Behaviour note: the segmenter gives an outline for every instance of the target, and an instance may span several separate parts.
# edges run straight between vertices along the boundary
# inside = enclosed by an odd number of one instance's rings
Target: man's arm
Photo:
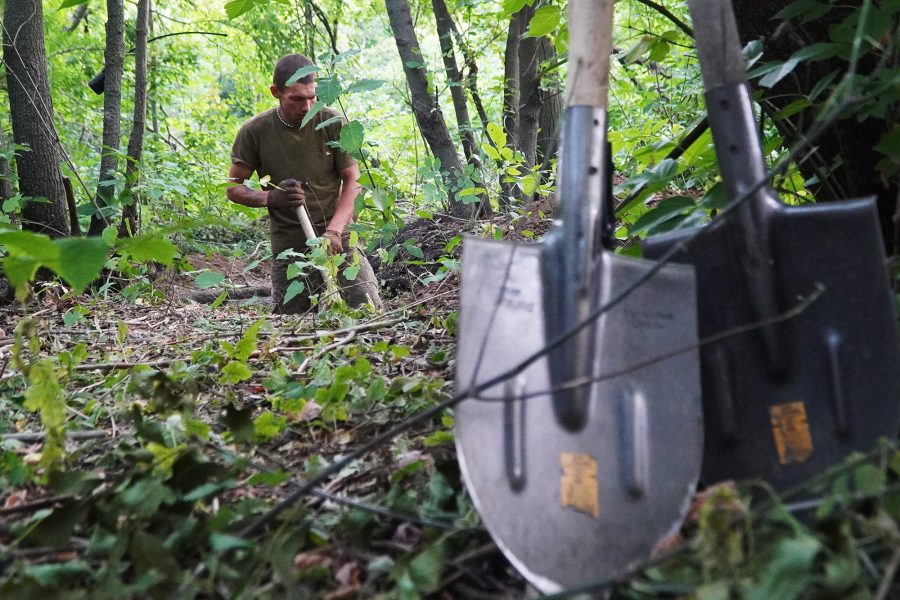
[[[228,199],[235,203],[250,207],[266,207],[269,191],[258,190],[254,190],[243,184],[243,182],[251,177],[253,171],[248,167],[241,163],[232,163],[228,176],[229,180],[233,185],[227,188],[226,193]]]
[[[355,162],[339,171],[339,176],[342,181],[342,188],[338,199],[334,216],[327,225],[327,230],[343,234],[348,223],[352,221],[354,214],[355,199],[360,194],[361,187],[357,182],[360,176],[360,171],[358,166]]]

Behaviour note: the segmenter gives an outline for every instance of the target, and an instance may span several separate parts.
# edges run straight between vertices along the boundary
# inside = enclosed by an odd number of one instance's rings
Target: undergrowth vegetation
[[[531,166],[503,126],[503,52],[509,17],[527,4],[537,7],[528,35],[546,38],[558,54],[542,62],[539,76],[546,90],[564,81],[568,30],[559,2],[454,2],[464,45],[475,53],[487,123],[473,126],[478,155],[454,181],[421,139],[382,4],[322,1],[338,33],[305,41],[317,58],[319,106],[332,105],[348,120],[339,145],[358,158],[363,171],[354,235],[377,266],[387,301],[386,311],[352,310],[327,293],[316,299],[316,312],[296,317],[271,315],[263,284],[272,258],[262,212],[228,203],[224,196],[231,140],[241,122],[274,104],[268,90],[273,61],[301,44],[312,2],[161,2],[154,10],[155,34],[182,33],[152,43],[146,147],[135,186],[116,174],[112,209],[141,205],[142,231],[132,238],[109,226],[101,236],[57,239],[19,229],[23,205],[44,200],[14,192],[0,206],[0,258],[15,300],[0,308],[0,592],[3,598],[185,598],[522,597],[527,587],[489,538],[461,481],[453,441],[453,390],[459,265],[464,235],[538,241],[552,219],[556,157]],[[678,539],[626,576],[569,592],[611,590],[614,598],[891,598],[900,561],[900,453],[889,441],[781,499],[760,482],[715,487],[699,498]],[[636,254],[641,237],[706,223],[727,204],[710,134],[706,129],[702,82],[681,3],[667,16],[642,1],[619,0],[608,120],[615,164],[616,250]],[[816,62],[839,58],[846,68],[778,107],[757,93],[766,158],[771,166],[790,155],[780,122],[801,113],[857,121],[894,115],[899,97],[896,29],[900,3],[887,1],[847,8],[830,1],[797,0],[775,18],[788,27],[842,11],[829,27],[829,37],[784,60],[767,60],[765,45],[755,40],[744,48],[754,86],[767,91]],[[102,152],[117,152],[100,144],[102,100],[83,84],[102,67],[104,7],[95,1],[71,30],[74,2],[46,4],[45,31],[56,119],[82,227],[96,211],[93,189]],[[800,166],[818,160],[814,152],[791,157],[773,183],[789,204],[814,202],[812,189],[842,164],[837,159],[818,165],[812,178]],[[444,100],[455,85],[444,78],[438,40],[425,23],[429,3],[414,2],[431,92]],[[874,141],[883,180],[897,177],[900,132],[896,123]],[[494,216],[466,221],[446,216],[453,198],[471,205],[486,197]],[[334,271],[338,263],[315,246],[292,269]],[[0,137],[0,159],[10,161],[29,148]],[[131,91],[125,88],[123,115],[130,115]],[[209,292],[211,300],[192,301],[197,290]],[[15,170],[0,175],[15,188]],[[673,153],[692,132],[694,141]]]

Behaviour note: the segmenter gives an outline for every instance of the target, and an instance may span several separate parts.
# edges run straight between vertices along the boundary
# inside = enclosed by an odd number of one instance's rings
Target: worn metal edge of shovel
[[[624,300],[566,342],[509,379],[459,404],[455,412],[457,450],[464,481],[488,530],[511,563],[539,590],[549,592],[619,573],[648,558],[655,546],[680,527],[698,478],[702,451],[702,428],[698,352],[692,349],[628,373],[565,391],[557,389],[572,380],[596,378],[697,343],[695,282],[691,267],[667,264]],[[542,244],[500,242],[467,238],[463,248],[456,386],[462,392],[514,368],[644,277],[656,264],[611,253],[601,244],[607,191],[606,90],[611,42],[612,7],[610,1],[573,0],[570,4],[571,49],[569,89],[560,166],[561,216]]]
[[[784,206],[768,185],[755,189],[766,175],[731,4],[726,0],[690,0],[712,132],[727,193],[732,205],[749,192],[754,192],[725,219],[713,223],[710,232],[675,259],[696,266],[700,297],[700,335],[704,338],[741,326],[764,321],[799,304],[821,290],[814,301],[789,320],[706,346],[701,350],[706,438],[703,478],[709,484],[723,479],[761,477],[780,490],[791,488],[833,464],[853,450],[868,450],[879,436],[895,436],[900,422],[900,353],[897,348],[896,321],[874,202],[868,199],[799,207]],[[661,257],[694,234],[690,231],[657,236],[644,242],[644,256]]]

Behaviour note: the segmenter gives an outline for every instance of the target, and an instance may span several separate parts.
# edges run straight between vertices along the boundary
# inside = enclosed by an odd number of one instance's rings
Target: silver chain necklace
[[[299,124],[295,126],[291,125],[288,124],[282,117],[280,112],[280,108],[276,107],[276,114],[280,122],[286,127],[291,128],[295,128],[299,129],[300,125]]]

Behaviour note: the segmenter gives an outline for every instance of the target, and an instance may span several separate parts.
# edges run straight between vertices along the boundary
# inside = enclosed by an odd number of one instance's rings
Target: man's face
[[[316,84],[314,81],[310,83],[296,83],[281,90],[275,86],[271,86],[270,89],[273,96],[279,99],[281,108],[282,116],[288,123],[295,124],[299,124],[311,108],[316,101]]]

